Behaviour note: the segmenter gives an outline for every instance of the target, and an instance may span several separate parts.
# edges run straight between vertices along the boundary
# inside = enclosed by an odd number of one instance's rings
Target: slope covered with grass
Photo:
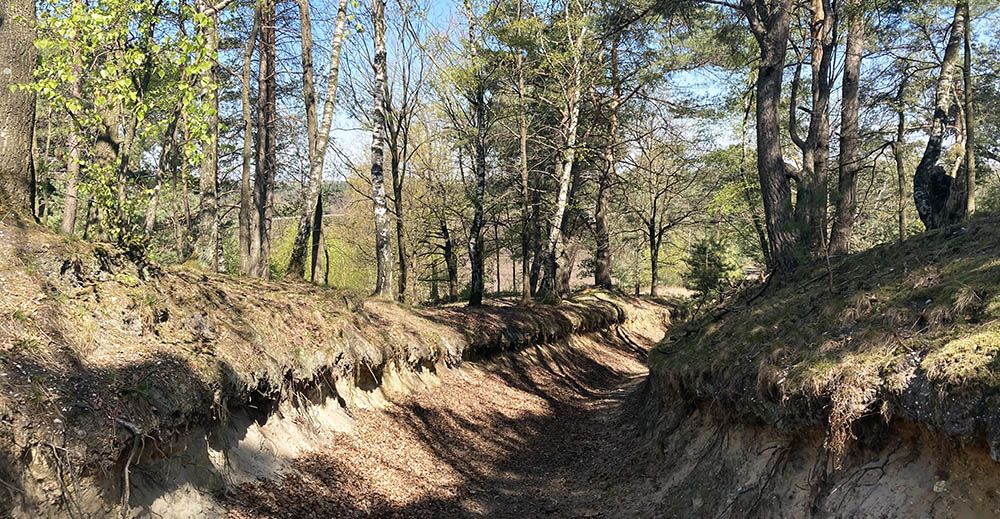
[[[651,387],[665,408],[677,409],[709,404],[744,422],[769,424],[785,430],[826,427],[826,447],[839,456],[845,453],[857,438],[869,437],[894,419],[917,423],[967,443],[977,443],[989,448],[995,460],[1000,457],[1000,217],[982,217],[963,225],[919,235],[901,244],[885,245],[857,254],[804,267],[789,278],[744,292],[732,305],[675,327],[650,355]]]
[[[239,279],[182,268],[161,268],[127,256],[111,247],[69,240],[33,226],[0,224],[0,415],[0,477],[11,491],[0,493],[0,511],[13,506],[2,495],[22,503],[64,499],[63,512],[90,489],[111,485],[102,495],[115,499],[138,457],[170,456],[172,443],[187,431],[222,426],[233,413],[249,414],[264,423],[284,403],[308,405],[310,400],[335,399],[350,406],[351,391],[374,391],[401,372],[430,372],[501,351],[568,339],[571,335],[612,327],[626,320],[626,308],[639,315],[644,304],[654,319],[663,312],[649,304],[602,292],[584,293],[557,307],[541,305],[525,308],[502,303],[477,309],[404,307],[391,302],[355,298],[341,292],[295,284]],[[78,484],[88,478],[98,486]]]

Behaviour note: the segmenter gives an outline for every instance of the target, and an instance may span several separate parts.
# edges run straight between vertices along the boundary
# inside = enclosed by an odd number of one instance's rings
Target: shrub
[[[700,239],[694,243],[689,254],[685,260],[687,271],[684,277],[687,287],[700,293],[701,298],[707,300],[719,299],[740,275],[740,268],[734,253],[725,241],[713,235]]]

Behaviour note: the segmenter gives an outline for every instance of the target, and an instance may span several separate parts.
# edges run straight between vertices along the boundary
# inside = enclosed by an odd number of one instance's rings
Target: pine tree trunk
[[[256,177],[254,181],[255,231],[251,238],[251,259],[254,276],[267,279],[270,274],[270,245],[273,208],[274,184],[276,169],[276,87],[276,12],[274,0],[262,0],[259,46],[258,108]]]
[[[907,174],[905,170],[906,126],[906,117],[904,104],[906,88],[908,83],[908,77],[904,76],[899,86],[895,100],[897,115],[897,126],[895,138],[892,147],[897,176],[897,227],[899,242],[904,241],[907,237],[907,225],[906,218],[907,196],[906,192]]]
[[[253,200],[253,195],[251,187],[251,175],[252,169],[254,124],[252,113],[250,94],[250,84],[252,76],[252,57],[259,30],[261,12],[261,0],[256,0],[251,32],[244,51],[241,90],[241,97],[243,132],[243,144],[241,154],[242,164],[240,186],[240,202],[239,206],[238,231],[240,271],[243,275],[253,275],[253,259],[252,254],[254,239],[256,232],[255,218],[252,210]]]
[[[481,87],[477,87],[474,104],[475,120],[475,136],[474,151],[475,155],[474,166],[475,184],[473,196],[473,216],[468,245],[471,267],[470,293],[468,305],[474,307],[482,304],[485,289],[484,244],[483,229],[485,221],[486,163],[485,136],[485,130],[483,126],[485,122],[485,98]]]
[[[518,116],[519,128],[518,138],[519,152],[519,165],[521,196],[521,247],[522,259],[521,264],[522,282],[520,298],[520,304],[524,305],[530,303],[531,297],[531,285],[528,281],[531,276],[529,259],[531,255],[531,238],[532,220],[530,180],[530,172],[528,164],[527,147],[529,129],[528,125],[523,57],[519,51],[516,56],[516,62],[518,78],[518,90],[519,112]]]
[[[792,136],[803,152],[803,169],[797,195],[795,214],[801,233],[801,242],[815,258],[826,252],[828,197],[827,177],[828,173],[830,127],[829,120],[829,105],[832,85],[830,71],[835,43],[832,38],[834,16],[828,0],[812,0],[811,69],[812,100],[810,110],[810,119],[807,138],[803,142],[795,136],[794,124],[789,125]],[[790,108],[792,124],[796,118],[795,111],[799,108],[793,104]]]
[[[739,168],[740,179],[743,184],[742,192],[744,200],[747,205],[751,222],[755,232],[765,265],[769,268],[773,268],[770,255],[767,232],[761,216],[757,208],[756,201],[753,196],[753,187],[754,182],[751,174],[747,169],[749,150],[749,134],[750,100],[748,95],[744,106],[744,115],[741,127],[741,158]]]
[[[858,120],[860,105],[859,87],[862,56],[865,33],[865,19],[862,0],[853,0],[848,6],[848,29],[842,85],[841,138],[839,161],[838,190],[835,219],[831,235],[830,254],[848,254],[854,225],[857,194],[857,174],[861,170],[860,157],[860,137]]]
[[[495,257],[496,283],[496,294],[498,295],[502,292],[501,281],[501,246],[499,234],[499,222],[494,220],[494,237],[495,249],[494,253]]]
[[[27,90],[10,91],[13,85],[31,83],[36,53],[33,43],[34,35],[35,5],[31,0],[6,0],[0,6],[0,95],[0,220],[11,213],[25,219],[32,216],[34,171],[31,150],[32,146],[35,114],[35,95]]]
[[[963,5],[966,20],[964,34],[964,60],[963,73],[965,112],[965,163],[966,187],[965,215],[969,216],[976,212],[976,175],[975,140],[976,128],[972,73],[972,60],[971,31],[972,21],[969,1],[964,1]]]
[[[616,156],[618,125],[618,113],[621,100],[621,87],[618,77],[619,73],[618,52],[619,41],[617,37],[611,49],[610,61],[612,88],[612,96],[609,102],[608,139],[604,153],[605,168],[600,175],[597,188],[594,218],[594,225],[596,246],[595,255],[595,285],[604,288],[611,288],[613,284],[612,277],[612,261],[610,241],[610,235],[607,223],[607,200],[608,192],[616,175]]]
[[[954,87],[955,77],[959,70],[960,47],[964,33],[965,17],[964,0],[959,0],[956,5],[949,35],[936,87],[934,109],[925,150],[915,172],[913,182],[913,195],[918,214],[927,229],[939,228],[959,220],[964,214],[965,192],[959,193],[960,187],[954,178],[947,173],[948,168],[940,162],[943,152],[943,142],[947,136],[958,133],[956,126],[959,109]],[[960,199],[962,207],[957,207],[955,202]]]
[[[758,156],[757,167],[761,186],[772,266],[775,272],[782,274],[793,270],[797,263],[794,252],[795,240],[791,227],[792,219],[791,190],[781,148],[781,134],[780,115],[782,82],[789,31],[792,0],[775,0],[767,13],[761,15],[751,6],[746,7],[745,12],[760,48],[760,61],[756,86],[757,152]]]

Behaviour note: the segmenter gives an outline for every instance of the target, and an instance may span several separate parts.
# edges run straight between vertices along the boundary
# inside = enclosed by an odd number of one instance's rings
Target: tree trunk
[[[963,73],[965,112],[965,164],[966,186],[965,215],[969,216],[976,212],[976,172],[975,149],[975,138],[976,128],[972,73],[972,60],[971,31],[972,21],[969,1],[964,1],[963,5],[966,20],[964,34],[964,60]]]
[[[579,167],[574,167],[567,202],[567,209],[564,213],[561,225],[562,233],[562,240],[556,255],[557,260],[555,274],[554,285],[557,293],[560,297],[570,294],[571,280],[579,247],[577,242],[572,241],[574,228],[573,223],[573,213],[569,209],[575,205],[575,201],[582,181]]]
[[[572,283],[573,275],[580,249],[580,244],[574,240],[564,247],[564,262],[559,271],[559,276],[557,282],[557,286],[558,292],[562,295],[569,295],[572,291]]]
[[[774,0],[767,13],[759,13],[750,5],[744,10],[759,45],[761,56],[756,87],[757,149],[758,158],[757,167],[761,186],[770,254],[774,271],[781,274],[794,270],[797,264],[794,252],[795,240],[791,227],[792,210],[791,203],[791,190],[782,154],[779,117],[783,73],[789,33],[791,0]]]
[[[372,124],[371,166],[372,186],[372,194],[375,222],[376,285],[374,295],[380,297],[386,295],[390,288],[391,264],[390,265],[388,214],[384,181],[385,114],[384,109],[387,71],[386,66],[385,18],[385,0],[372,0],[372,11],[374,30],[375,52],[373,63],[375,79]]]
[[[574,45],[572,58],[573,64],[572,79],[566,105],[568,111],[563,114],[563,129],[566,140],[556,170],[559,174],[559,187],[556,203],[556,208],[551,220],[550,231],[545,252],[548,265],[542,284],[542,296],[558,301],[561,297],[557,286],[558,272],[563,236],[564,215],[568,204],[576,153],[578,134],[578,127],[582,94],[582,61],[583,43],[586,33],[586,25],[584,25]]]
[[[307,245],[311,232],[311,223],[315,217],[316,204],[321,192],[322,182],[322,170],[314,167],[318,159],[317,144],[318,133],[317,114],[317,102],[314,84],[313,45],[309,0],[297,0],[300,17],[300,25],[302,92],[305,107],[307,140],[309,164],[309,173],[296,233],[286,274],[296,279],[302,279],[304,274]]]
[[[323,227],[323,201],[322,196],[318,196],[311,226],[312,235],[311,248],[310,282],[314,284],[318,284],[322,278],[322,284],[327,285],[326,276],[320,277],[321,265],[324,265],[319,260],[319,255],[321,246],[325,241]],[[329,269],[329,264],[325,263],[327,272]],[[328,261],[328,257],[325,256],[324,262]]]
[[[748,132],[751,98],[745,95],[744,114],[741,127],[741,158],[738,170],[743,187],[742,191],[745,202],[748,208],[749,214],[765,264],[769,268],[773,268],[765,225],[757,208],[756,201],[752,195],[753,183],[752,174],[746,169],[749,153],[749,139]]]
[[[144,234],[147,240],[151,240],[155,228],[162,181],[162,177],[160,172],[154,172],[154,186],[146,209],[144,223]]]
[[[648,240],[650,259],[650,270],[651,274],[650,289],[650,296],[658,296],[659,274],[659,254],[660,240],[654,224],[650,226],[648,232],[649,242]]]
[[[513,245],[510,247],[511,269],[511,287],[513,293],[518,291],[517,279],[518,266],[515,255],[516,251]]]
[[[322,205],[322,178],[330,129],[332,123],[339,80],[340,55],[346,23],[348,0],[339,1],[329,60],[330,67],[321,123],[317,118],[318,100],[315,93],[314,82],[315,75],[312,56],[313,41],[311,29],[311,19],[308,0],[298,0],[300,16],[301,52],[303,85],[303,95],[306,111],[306,125],[309,153],[309,178],[288,267],[287,274],[295,278],[301,278],[305,268],[306,246],[311,234],[314,239],[312,246],[313,253],[310,265],[311,278],[314,283],[318,277],[318,258],[319,242],[314,241],[322,236],[322,213],[317,217],[316,212]],[[311,229],[311,225],[319,225],[320,229]]]
[[[164,134],[167,138],[160,148],[160,155],[156,170],[153,174],[153,193],[146,205],[146,216],[144,232],[147,240],[151,240],[156,226],[156,213],[159,209],[160,199],[164,176],[169,172],[173,172],[176,168],[178,158],[177,141],[177,122],[180,118],[182,106],[179,102],[171,115]]]
[[[900,242],[904,241],[907,236],[906,209],[907,204],[905,160],[906,134],[905,94],[909,77],[904,73],[898,89],[895,101],[897,116],[897,126],[895,138],[892,146],[897,176],[897,221],[898,237]]]
[[[838,190],[835,219],[831,235],[830,254],[848,254],[854,225],[857,194],[857,174],[861,170],[860,157],[860,138],[858,118],[860,105],[859,82],[865,31],[865,19],[862,0],[853,0],[848,6],[848,29],[842,86],[841,137],[839,160]]]
[[[406,303],[406,291],[409,271],[409,264],[406,246],[403,191],[404,175],[400,158],[400,153],[405,154],[408,144],[404,135],[401,148],[391,147],[390,156],[390,169],[393,194],[393,202],[395,215],[396,245],[399,276],[397,280],[397,302]]]
[[[4,70],[0,72],[0,220],[10,214],[25,218],[32,217],[34,171],[31,153],[35,113],[35,95],[29,90],[10,91],[14,85],[31,83],[35,61],[34,32],[35,6],[32,0],[6,0],[0,6],[0,63]]]
[[[476,132],[474,145],[475,157],[474,167],[475,183],[473,198],[473,204],[474,212],[468,244],[471,267],[471,274],[469,306],[478,306],[482,304],[485,286],[483,228],[485,216],[486,166],[485,133],[485,97],[482,88],[478,85],[474,103]]]
[[[443,252],[448,279],[448,302],[455,302],[458,298],[458,259],[455,250],[455,245],[446,222],[442,221],[440,225],[444,242],[443,247]]]
[[[530,172],[528,164],[527,147],[529,129],[528,125],[527,108],[525,99],[526,93],[523,58],[520,52],[516,53],[516,62],[518,78],[518,93],[519,111],[518,115],[519,131],[518,137],[519,153],[519,165],[521,196],[521,249],[522,257],[521,266],[522,282],[520,298],[520,304],[525,305],[531,302],[532,285],[528,282],[531,276],[530,268],[531,246],[532,212],[530,182]],[[520,2],[518,8],[520,14]]]
[[[45,119],[46,123],[45,140],[44,145],[40,145],[38,141],[41,135],[37,127],[33,129],[34,135],[32,142],[32,160],[35,170],[35,179],[34,196],[37,207],[35,211],[36,220],[43,225],[48,225],[48,217],[51,211],[51,195],[54,190],[49,173],[49,160],[51,151],[52,131],[53,124],[52,117],[52,108],[51,104],[47,107]],[[39,123],[36,118],[35,125]]]
[[[270,243],[273,208],[274,184],[276,169],[276,38],[276,12],[274,0],[262,0],[259,45],[259,53],[257,151],[256,177],[254,183],[254,196],[256,231],[251,237],[251,262],[254,275],[261,278],[268,278],[270,274]]]
[[[86,241],[90,236],[90,229],[96,222],[95,210],[93,206],[93,197],[88,197],[85,209],[85,215],[82,234],[82,239]]]
[[[440,301],[440,295],[438,277],[438,262],[434,259],[431,264],[431,268],[430,293],[429,297],[432,303],[437,303]]]
[[[612,88],[612,95],[609,101],[608,140],[604,153],[605,168],[599,178],[597,189],[594,217],[595,223],[594,227],[596,244],[595,259],[595,285],[602,288],[611,288],[613,283],[612,278],[612,262],[610,242],[610,236],[607,223],[607,194],[616,175],[616,156],[618,125],[618,113],[621,100],[621,86],[618,79],[619,69],[618,57],[620,36],[612,44],[610,61]]]
[[[498,295],[502,293],[501,278],[501,246],[499,234],[499,222],[495,220],[494,225],[495,261],[496,279],[496,294]]]
[[[71,235],[75,232],[77,216],[79,209],[79,194],[78,183],[80,179],[81,162],[81,151],[82,141],[79,128],[74,123],[70,125],[67,137],[66,181],[63,211],[61,223],[61,229],[64,234]],[[82,99],[82,66],[80,62],[80,51],[75,49],[73,59],[73,74],[75,78],[70,88],[70,93],[73,98]],[[81,0],[75,0],[72,4],[75,8]]]
[[[830,136],[829,105],[832,84],[830,71],[835,43],[832,37],[834,16],[828,0],[811,0],[812,19],[811,46],[811,80],[812,89],[809,126],[807,137],[803,142],[796,134],[795,125],[797,105],[792,99],[790,129],[792,138],[802,150],[803,160],[802,174],[797,195],[795,214],[801,234],[801,241],[813,257],[826,253],[827,212],[828,206],[827,169],[829,158],[829,140]]]
[[[197,218],[198,226],[196,244],[196,252],[201,265],[214,271],[218,271],[219,261],[216,244],[219,232],[218,217],[218,176],[219,154],[219,72],[217,62],[219,46],[218,15],[213,9],[208,24],[205,28],[205,39],[208,53],[213,62],[206,72],[207,80],[213,89],[210,102],[211,109],[207,117],[207,130],[209,139],[204,148],[199,182],[200,192],[199,210]],[[202,8],[212,9],[211,5]]]
[[[954,85],[959,66],[959,49],[964,33],[966,0],[958,0],[936,87],[934,110],[930,125],[927,145],[914,174],[913,195],[918,214],[927,229],[934,229],[956,222],[964,216],[965,194],[954,178],[947,173],[947,167],[939,163],[943,152],[943,142],[946,136],[958,133],[956,126],[959,109]],[[957,200],[961,200],[960,208],[955,205]]]
[[[239,224],[238,238],[239,246],[240,272],[244,275],[253,275],[253,266],[252,251],[256,227],[252,210],[253,196],[251,189],[251,177],[253,150],[253,135],[254,129],[250,96],[250,85],[252,74],[252,55],[259,31],[261,4],[259,0],[255,4],[251,31],[244,51],[241,90],[242,119],[243,127],[243,145],[241,155],[242,163],[240,189]]]
[[[532,177],[531,194],[531,214],[529,219],[531,248],[532,252],[531,263],[529,271],[529,277],[526,281],[529,285],[529,292],[534,298],[539,292],[539,284],[541,272],[546,260],[543,251],[543,230],[540,224],[542,220],[541,201],[543,189],[547,189],[542,186],[542,179],[537,175]]]

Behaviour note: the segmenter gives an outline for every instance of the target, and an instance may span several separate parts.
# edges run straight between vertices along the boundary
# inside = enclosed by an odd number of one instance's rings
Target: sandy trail
[[[227,499],[231,517],[433,517],[450,516],[531,517],[615,517],[637,502],[623,495],[643,487],[634,483],[641,475],[643,449],[636,449],[638,434],[621,415],[623,401],[645,373],[645,346],[610,335],[575,338],[568,346],[534,349],[441,373],[442,385],[398,399],[385,409],[354,411],[354,433],[338,434],[328,450],[295,460],[292,469],[279,478],[244,485]]]

